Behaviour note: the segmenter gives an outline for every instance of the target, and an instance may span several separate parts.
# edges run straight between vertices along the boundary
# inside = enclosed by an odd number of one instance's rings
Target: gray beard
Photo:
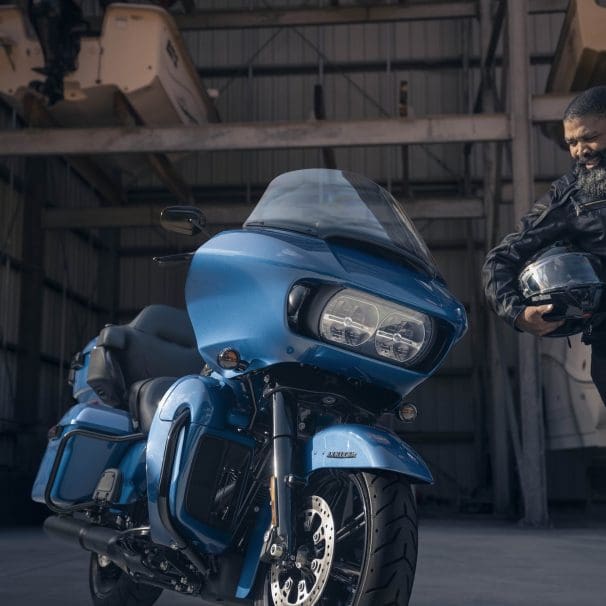
[[[606,167],[598,166],[590,170],[581,164],[577,164],[575,171],[577,184],[580,190],[589,197],[594,198],[602,198],[606,197]]]

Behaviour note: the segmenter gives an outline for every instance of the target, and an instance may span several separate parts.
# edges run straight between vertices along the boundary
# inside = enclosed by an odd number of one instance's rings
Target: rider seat
[[[143,433],[147,435],[151,426],[154,416],[160,401],[172,384],[176,381],[177,377],[157,377],[159,378],[146,379],[135,382],[131,387],[129,391],[129,409],[133,422],[134,427]]]
[[[177,377],[189,374],[198,374],[202,369],[203,361],[197,349],[194,332],[186,312],[166,305],[150,305],[142,310],[128,325],[109,325],[100,331],[95,348],[91,352],[87,382],[104,403],[119,408],[129,409],[136,424],[147,431],[161,397]]]

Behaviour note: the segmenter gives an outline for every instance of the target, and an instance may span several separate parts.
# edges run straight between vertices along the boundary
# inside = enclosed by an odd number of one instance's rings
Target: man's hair
[[[590,116],[601,116],[606,117],[606,85],[589,88],[580,94],[571,101],[564,113],[563,121]]]

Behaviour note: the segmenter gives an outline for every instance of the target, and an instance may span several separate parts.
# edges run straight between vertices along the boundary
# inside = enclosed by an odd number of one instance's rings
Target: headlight
[[[320,327],[320,333],[322,337],[329,341],[348,345],[354,347],[358,347],[368,341],[376,331],[379,319],[379,309],[374,305],[358,297],[340,294],[331,299],[322,312]]]
[[[421,359],[432,341],[433,325],[431,318],[425,314],[352,289],[345,289],[330,298],[321,312],[319,326],[320,335],[325,341],[357,351],[362,354],[385,359],[406,366],[410,366]]]

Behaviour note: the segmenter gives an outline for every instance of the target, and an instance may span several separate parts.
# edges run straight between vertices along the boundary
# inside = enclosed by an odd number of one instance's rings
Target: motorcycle
[[[129,325],[107,326],[73,359],[71,380],[76,403],[49,433],[49,442],[31,494],[55,513],[45,521],[46,532],[90,551],[89,586],[95,606],[151,605],[167,589],[223,604],[265,606],[362,606],[409,603],[417,560],[417,516],[413,485],[433,482],[431,472],[420,456],[396,434],[375,424],[384,412],[406,419],[416,411],[403,397],[434,372],[467,328],[465,310],[449,291],[428,250],[399,204],[388,192],[363,176],[336,170],[310,169],[285,173],[272,181],[242,229],[220,233],[204,243],[196,252],[159,260],[166,264],[187,259],[186,312],[165,306],[149,305]],[[170,207],[161,213],[164,228],[192,235],[202,230],[203,216],[196,208]]]

